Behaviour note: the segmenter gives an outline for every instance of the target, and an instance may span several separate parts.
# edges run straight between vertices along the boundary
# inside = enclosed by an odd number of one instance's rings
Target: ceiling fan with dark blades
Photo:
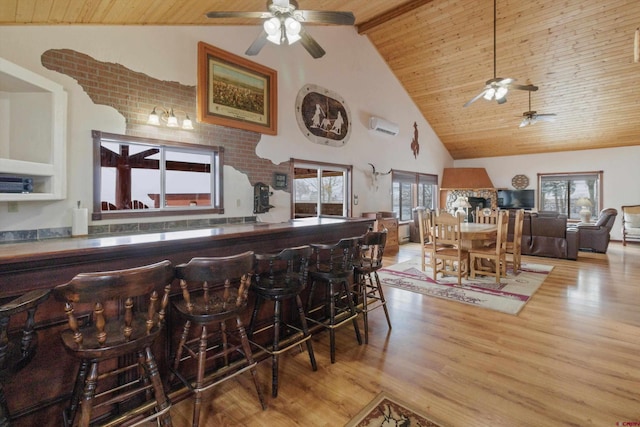
[[[538,121],[545,121],[550,122],[555,121],[556,115],[555,113],[539,114],[531,109],[531,93],[529,93],[529,111],[524,112],[522,116],[522,120],[519,126],[521,128],[526,126],[535,124]]]
[[[471,100],[464,104],[464,108],[481,98],[490,101],[495,99],[499,105],[507,101],[506,96],[510,88],[511,89],[530,91],[534,91],[538,89],[538,87],[531,85],[519,85],[514,83],[517,79],[509,78],[496,77],[496,25],[497,9],[496,4],[497,0],[494,0],[493,41],[494,41],[493,48],[494,57],[493,59],[494,77],[486,81],[484,89]]]
[[[263,20],[263,30],[247,50],[245,54],[252,56],[257,55],[268,41],[278,45],[290,45],[299,41],[313,58],[320,58],[327,52],[312,38],[302,25],[304,23],[311,23],[335,25],[353,25],[355,21],[354,15],[350,12],[332,11],[320,11],[298,10],[298,3],[294,0],[268,0],[267,5],[268,12],[251,12],[247,11],[225,12],[212,11],[205,14],[209,18],[236,18],[259,19]]]

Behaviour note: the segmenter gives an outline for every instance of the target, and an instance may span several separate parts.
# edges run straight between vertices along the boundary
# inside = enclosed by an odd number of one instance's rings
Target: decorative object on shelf
[[[466,197],[460,196],[456,199],[456,200],[452,206],[456,208],[455,213],[455,215],[464,215],[464,222],[468,222],[468,210],[471,206],[471,205]]]
[[[277,135],[277,71],[200,41],[198,47],[198,60],[197,117],[200,122],[236,128],[266,134]]]
[[[307,84],[301,88],[297,95],[295,107],[298,126],[307,139],[315,143],[329,146],[340,147],[346,144],[351,134],[351,116],[350,111],[344,99],[337,93],[313,84]]]
[[[529,180],[527,176],[520,174],[519,175],[515,175],[512,179],[512,185],[515,189],[520,190],[526,189],[527,188],[529,184]]]
[[[274,188],[279,189],[286,189],[287,187],[287,174],[278,173],[274,173]]]
[[[158,126],[163,122],[166,123],[166,126],[172,128],[180,128],[184,130],[193,130],[193,123],[189,116],[186,112],[179,110],[175,110],[172,108],[168,109],[158,106],[154,106],[154,107],[148,118],[147,124]],[[176,114],[183,117],[182,121],[182,125],[180,125]]]
[[[415,159],[419,153],[418,131],[418,130],[416,121],[415,123],[414,121],[414,136],[411,142],[411,148],[414,155]]]
[[[590,223],[591,219],[592,213],[590,208],[594,206],[590,199],[582,197],[576,201],[576,205],[582,208],[579,213],[582,223]]]
[[[354,25],[355,18],[352,12],[299,10],[297,1],[291,0],[271,0],[266,3],[268,11],[262,12],[230,11],[212,11],[205,14],[209,18],[225,18],[264,19],[262,32],[246,51],[246,55],[257,55],[268,41],[277,45],[290,45],[299,41],[313,58],[321,58],[326,52],[305,30],[301,23],[311,23],[337,25]]]
[[[9,175],[0,174],[0,193],[18,193],[27,194],[33,192],[33,178],[29,177],[24,177]]]

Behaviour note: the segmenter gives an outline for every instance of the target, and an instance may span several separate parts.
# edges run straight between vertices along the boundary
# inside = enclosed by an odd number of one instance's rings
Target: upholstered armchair
[[[606,208],[601,211],[595,224],[591,225],[578,225],[579,241],[580,250],[584,249],[602,253],[606,253],[610,239],[610,232],[614,224],[618,211],[613,208]]]
[[[626,206],[622,206],[622,228],[623,246],[626,246],[627,241],[640,241],[640,205],[630,205]]]

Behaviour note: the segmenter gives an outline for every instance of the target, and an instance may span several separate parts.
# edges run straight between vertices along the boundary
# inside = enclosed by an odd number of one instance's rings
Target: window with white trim
[[[413,219],[413,208],[420,206],[435,210],[437,206],[438,182],[438,175],[413,172],[392,170],[392,209],[397,215],[399,221],[408,221]]]
[[[590,172],[562,173],[538,173],[538,187],[539,197],[538,210],[543,211],[553,211],[566,215],[571,220],[581,220],[580,211],[586,208],[591,211],[592,217],[596,217],[602,208],[602,185],[603,171]]]

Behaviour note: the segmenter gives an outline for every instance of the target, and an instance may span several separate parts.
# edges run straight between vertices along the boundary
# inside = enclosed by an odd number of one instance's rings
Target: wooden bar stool
[[[287,248],[276,254],[255,254],[254,274],[251,289],[256,294],[256,298],[248,333],[252,344],[271,355],[272,361],[272,396],[277,398],[278,388],[279,355],[305,342],[313,371],[318,371],[304,309],[300,295],[306,286],[309,260],[312,250],[310,246],[301,246],[292,248]],[[299,318],[300,325],[296,326],[281,319],[283,301],[295,301]],[[258,330],[256,328],[260,308],[268,301],[273,301],[273,314],[271,324]],[[271,331],[273,335],[271,347],[259,344],[256,340],[256,334]],[[283,331],[284,339],[280,338]]]
[[[37,348],[37,335],[34,330],[35,324],[35,314],[39,305],[48,299],[50,293],[49,289],[31,291],[0,306],[0,426],[8,426],[11,418],[3,387],[4,381],[23,369],[34,358]],[[26,317],[20,334],[10,334],[9,325],[11,317],[26,312]]]
[[[69,325],[61,334],[63,344],[69,353],[81,361],[69,406],[64,412],[64,425],[85,427],[96,422],[106,425],[121,425],[126,421],[142,422],[157,419],[161,426],[171,426],[170,403],[165,393],[151,347],[163,328],[165,315],[171,284],[174,278],[174,268],[169,260],[130,269],[79,274],[67,283],[55,287],[53,293],[56,299],[64,302]],[[76,420],[78,409],[80,419]]]
[[[254,260],[254,252],[248,251],[244,253],[225,257],[197,257],[176,267],[176,276],[180,281],[182,292],[182,299],[174,301],[173,305],[177,312],[185,321],[171,369],[170,382],[176,377],[194,393],[194,406],[192,423],[194,427],[199,425],[203,393],[224,381],[249,370],[252,376],[261,406],[266,410],[266,406],[257,376],[256,363],[253,358],[249,341],[241,317],[247,305],[247,300]],[[195,362],[195,373],[189,370],[188,360]],[[195,334],[191,333],[192,325],[196,325]],[[235,326],[227,324],[234,321]]]
[[[381,283],[377,271],[382,267],[384,250],[387,238],[387,229],[383,231],[369,231],[361,238],[360,245],[360,256],[356,261],[354,265],[355,284],[356,288],[355,293],[357,294],[363,316],[365,343],[368,344],[368,313],[373,310],[382,307],[384,311],[389,329],[392,328],[389,314]]]
[[[330,334],[330,347],[331,363],[335,363],[335,329],[351,321],[353,325],[358,344],[363,344],[357,320],[357,313],[354,302],[354,295],[352,290],[353,270],[354,263],[358,256],[360,237],[342,239],[334,244],[310,244],[313,250],[309,270],[309,277],[311,284],[307,306],[307,320],[328,329]],[[323,296],[319,305],[313,300],[319,284],[323,286]],[[318,318],[312,317],[317,313],[324,313]]]

